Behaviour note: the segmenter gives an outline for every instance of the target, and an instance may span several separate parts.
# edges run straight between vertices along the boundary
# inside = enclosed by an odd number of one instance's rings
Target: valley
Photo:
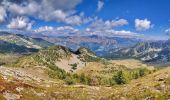
[[[150,64],[140,59],[133,58],[128,56],[134,54],[123,54],[129,52],[133,53],[137,51],[137,57],[141,57],[146,53],[154,52],[158,55],[163,56],[161,55],[166,54],[167,58],[167,52],[163,54],[162,43],[161,46],[155,45],[143,46],[144,44],[139,46],[138,42],[128,50],[123,49],[115,53],[122,55],[119,59],[107,59],[96,55],[92,49],[92,52],[89,48],[81,47],[75,50],[70,48],[66,46],[57,45],[46,40],[34,38],[26,36],[22,36],[8,33],[2,34],[4,32],[1,32],[0,41],[4,41],[0,45],[0,99],[4,100],[8,100],[12,99],[17,100],[38,100],[57,99],[61,100],[65,99],[78,100],[87,100],[91,99],[98,100],[109,100],[130,99],[128,100],[155,99],[160,100],[168,99],[170,94],[170,72],[170,68],[168,64],[162,67],[155,67],[154,64]],[[166,43],[167,48],[168,46],[168,42],[163,42]],[[122,52],[123,50],[128,52]],[[157,61],[154,63],[158,63]]]
[[[170,12],[170,0],[0,0],[0,100],[170,100]]]

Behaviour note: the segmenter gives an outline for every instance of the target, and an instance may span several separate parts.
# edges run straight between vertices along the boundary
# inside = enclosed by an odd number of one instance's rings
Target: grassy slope
[[[18,60],[21,55],[13,54],[1,54],[0,52],[0,65],[9,64],[11,64],[17,61],[17,58]]]
[[[131,99],[129,100],[136,99],[144,99],[149,98],[155,100],[165,100],[169,98],[170,92],[170,67],[169,67],[160,70],[152,74],[146,76],[140,79],[134,80],[130,82],[130,83],[126,85],[120,86],[115,87],[113,91],[112,90],[113,94],[111,97],[115,99],[118,98],[123,97]]]
[[[170,67],[168,67],[160,70],[152,74],[146,76],[142,78],[136,80],[132,80],[129,84],[123,85],[117,85],[112,87],[98,86],[77,85],[73,85],[69,86],[59,83],[54,82],[56,81],[50,82],[46,81],[39,82],[33,81],[29,82],[25,81],[24,82],[17,80],[13,78],[8,79],[9,81],[6,80],[1,78],[0,80],[1,84],[0,91],[1,89],[0,97],[3,98],[4,94],[3,90],[4,91],[9,90],[11,94],[15,94],[22,95],[20,99],[32,99],[36,100],[43,99],[53,99],[51,98],[59,99],[84,100],[92,99],[103,100],[117,100],[125,98],[128,100],[139,100],[149,98],[155,100],[166,100],[170,94]],[[23,87],[24,89],[20,92],[16,91],[16,87]]]
[[[39,49],[47,47],[54,45],[54,44],[51,43],[40,38],[31,38],[23,35],[17,34],[18,35],[14,34],[9,34],[11,33],[4,35],[0,35],[0,40],[7,41],[5,42],[13,43],[17,45],[21,45],[29,48],[34,48]]]
[[[93,76],[101,77],[101,80],[104,81],[106,80],[104,79],[108,79],[113,77],[118,71],[122,70],[129,71],[129,72],[132,71],[132,72],[142,68],[144,69],[145,68],[151,71],[155,70],[154,69],[153,66],[149,66],[145,64],[144,64],[140,61],[132,59],[128,59],[126,60],[113,60],[109,61],[105,60],[97,62],[93,62],[87,63],[85,67],[80,70],[77,71],[78,74],[82,74],[83,73],[88,76],[95,77]]]
[[[116,100],[122,98],[126,98],[130,100],[143,98],[144,99],[148,98],[159,99],[163,97],[165,97],[162,99],[168,98],[169,92],[170,76],[169,78],[170,72],[170,68],[166,68],[158,71],[154,73],[135,80],[132,80],[129,84],[123,85],[115,85],[111,87],[107,87],[104,85],[100,84],[96,86],[89,86],[81,84],[71,85],[69,86],[63,83],[63,81],[55,80],[48,78],[41,79],[40,83],[35,80],[27,82],[28,81],[23,81],[24,78],[19,79],[22,80],[25,84],[30,83],[28,84],[35,87],[28,88],[24,87],[24,89],[21,93],[17,93],[21,95],[22,95],[21,99],[31,99],[38,100],[43,98],[48,99],[53,99],[51,98],[60,99],[70,99],[77,100],[82,99],[80,100],[95,99],[114,99]],[[25,70],[26,74],[23,76],[27,76],[28,74],[30,74],[35,76],[33,77],[41,77],[36,75],[33,74],[36,74],[35,73],[42,76],[46,76],[48,74],[43,72],[44,71],[48,71],[45,69],[50,68],[50,67],[54,60],[58,60],[58,58],[68,57],[69,52],[63,48],[64,49],[60,49],[53,47],[44,50],[40,52],[27,57],[21,58],[21,60],[15,65],[20,68],[18,68],[14,70],[7,70],[12,72],[16,72],[15,70],[19,71],[22,70],[20,69]],[[144,64],[135,60],[128,60],[118,61],[120,60],[112,61],[107,61],[93,57],[89,56],[85,57],[83,61],[87,59],[86,66],[82,69],[75,72],[79,74],[83,73],[87,75],[88,76],[98,76],[103,78],[101,79],[108,78],[112,78],[114,72],[115,72],[122,69],[132,70],[140,67],[144,68],[148,66]],[[16,76],[9,74],[8,75],[13,78],[15,78],[22,77],[19,72]],[[4,93],[3,91],[1,94],[0,92],[0,97],[3,97]],[[63,54],[62,55],[58,55],[58,51]],[[15,84],[16,82],[15,81],[11,84]],[[28,76],[30,79],[32,76]],[[8,80],[4,79],[2,80],[6,81]],[[43,64],[48,64],[49,65],[45,65]],[[58,70],[56,71],[60,71],[62,70]],[[15,91],[13,92],[11,93],[15,93]],[[42,72],[39,71],[42,70]],[[58,47],[61,48],[63,47]],[[49,53],[50,50],[50,55]]]

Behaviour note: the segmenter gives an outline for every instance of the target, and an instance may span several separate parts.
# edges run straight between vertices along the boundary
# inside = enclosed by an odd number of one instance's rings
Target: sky
[[[24,32],[29,32],[37,34],[42,34],[55,36],[62,35],[91,35],[110,36],[133,37],[139,37],[155,39],[168,39],[170,34],[170,0],[0,0],[0,30],[9,30],[14,31],[16,30]]]

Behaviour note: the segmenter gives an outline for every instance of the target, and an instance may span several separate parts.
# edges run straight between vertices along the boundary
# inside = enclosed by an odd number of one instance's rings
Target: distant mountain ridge
[[[38,50],[39,49],[48,47],[53,45],[55,45],[51,43],[44,40],[40,38],[33,38],[29,37],[19,34],[15,34],[3,31],[1,31],[0,34],[0,53],[11,53],[24,54],[32,52],[37,52]]]
[[[27,48],[40,49],[49,47],[53,45],[61,45],[70,48],[74,51],[80,50],[79,48],[84,47],[82,48],[87,48],[94,52],[97,56],[106,58],[111,59],[116,59],[133,58],[141,60],[145,62],[165,62],[169,61],[170,57],[169,56],[170,40],[158,40],[160,41],[144,40],[135,38],[115,37],[110,37],[94,35],[84,36],[59,36],[55,37],[36,35],[28,36],[20,34],[12,34],[8,32],[0,32],[0,40],[1,40],[8,43],[14,44],[18,46],[23,46]],[[24,51],[28,51],[30,50],[26,50]]]
[[[137,43],[143,41],[140,39],[124,37],[111,37],[94,35],[84,36],[56,36],[56,37],[41,35],[43,34],[22,34],[20,33],[16,34],[12,34],[9,32],[0,32],[0,40],[6,41],[12,43],[14,43],[18,45],[23,45],[29,48],[33,48],[40,49],[46,47],[44,48],[54,45],[61,45],[70,48],[75,51],[79,48],[84,47],[84,48],[88,48],[94,52],[97,56],[103,57],[108,53],[106,52],[110,52],[110,50],[117,48],[127,47],[131,47],[135,45]]]
[[[165,62],[170,61],[170,40],[163,40],[161,41],[148,41],[139,43],[132,47],[128,48],[121,48],[113,50],[107,55],[108,59],[109,57],[112,58],[136,58],[146,62],[157,62],[157,61],[161,62]]]
[[[9,43],[5,41],[0,40],[0,53],[12,53],[21,54],[33,52],[37,52],[38,50],[34,48],[28,48],[24,46],[20,46],[13,43]]]
[[[64,36],[54,37],[50,37],[46,36],[42,37],[41,38],[45,40],[53,43],[57,45],[61,45],[65,46],[74,50],[76,50],[81,47],[89,48],[90,49],[94,52],[95,52],[97,56],[101,56],[101,57],[105,55],[105,53],[111,50],[111,49],[123,47],[130,47],[143,40],[132,38],[115,37],[98,36],[96,35],[90,35],[88,36]]]
[[[23,35],[19,34],[15,34],[3,31],[1,31],[0,34],[0,40],[1,40],[11,43],[18,45],[28,47],[26,48],[31,48],[40,49],[46,47],[48,47],[53,45],[55,45],[51,43],[40,38],[33,38]]]

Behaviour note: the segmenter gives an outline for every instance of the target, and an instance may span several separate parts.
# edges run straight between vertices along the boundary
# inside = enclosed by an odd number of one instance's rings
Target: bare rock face
[[[119,58],[136,58],[146,62],[152,62],[157,63],[166,62],[170,61],[170,40],[163,40],[161,41],[151,41],[141,42],[132,47],[124,48],[122,48],[116,49],[110,52],[110,55],[113,59],[114,57]]]

